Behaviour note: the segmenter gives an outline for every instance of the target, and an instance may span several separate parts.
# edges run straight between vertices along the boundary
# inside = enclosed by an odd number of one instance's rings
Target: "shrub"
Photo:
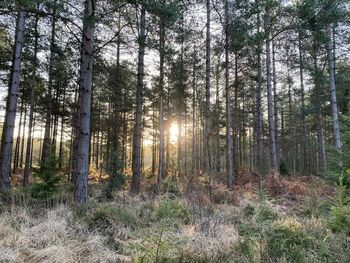
[[[178,183],[175,177],[171,177],[171,178],[164,180],[163,184],[163,188],[166,193],[168,193],[172,194],[177,195],[177,196],[181,194],[181,192],[179,188]]]
[[[266,251],[266,255],[270,261],[275,262],[279,259],[284,258],[289,262],[303,262],[304,254],[304,250],[308,248],[310,244],[310,239],[300,226],[296,222],[290,221],[285,221],[287,222],[273,224],[271,228],[267,233],[266,239],[267,245]]]
[[[34,177],[40,180],[36,183],[32,184],[32,186],[28,189],[32,197],[40,199],[45,199],[51,197],[55,193],[56,193],[58,189],[59,183],[63,178],[58,174],[59,170],[58,164],[58,160],[54,158],[50,158],[46,164],[42,163],[40,168],[37,172],[33,173]]]
[[[291,174],[290,173],[287,163],[285,161],[281,160],[280,165],[280,171],[281,175],[287,176]]]
[[[138,220],[136,216],[129,210],[122,207],[116,206],[106,205],[98,208],[89,215],[87,217],[87,222],[90,227],[104,229],[109,227],[114,224],[122,224],[129,227],[136,227],[138,224]]]
[[[171,220],[184,222],[188,222],[189,218],[189,213],[188,211],[182,204],[178,199],[171,199],[167,198],[165,199],[160,201],[155,207],[152,215],[152,219],[155,221],[164,220]]]
[[[332,231],[337,232],[346,233],[344,234],[350,235],[350,201],[348,197],[346,195],[346,187],[343,183],[345,179],[341,176],[339,179],[338,190],[337,196],[335,200],[335,205],[331,207],[331,216],[329,220],[328,219],[328,224]]]

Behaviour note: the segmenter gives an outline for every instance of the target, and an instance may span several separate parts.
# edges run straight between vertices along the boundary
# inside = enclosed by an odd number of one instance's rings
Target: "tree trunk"
[[[23,109],[24,103],[22,100],[20,110],[20,118],[19,123],[17,136],[16,140],[15,151],[15,156],[13,164],[13,173],[16,173],[16,168],[18,167],[19,159],[20,142],[21,134],[22,123]]]
[[[132,155],[132,173],[131,192],[135,193],[139,192],[140,188],[141,178],[141,155],[141,141],[142,119],[142,107],[144,79],[144,65],[145,45],[146,35],[145,31],[146,21],[146,11],[144,5],[141,8],[141,14],[139,30],[138,42],[139,46],[138,57],[138,69],[137,78],[136,101],[135,126],[134,127]]]
[[[64,123],[65,119],[64,114],[65,104],[66,94],[66,90],[64,87],[63,93],[62,108],[61,125],[60,141],[59,154],[59,168],[62,168],[63,164],[64,152],[64,141],[63,143],[64,137]]]
[[[263,157],[264,159],[263,152],[263,123],[262,102],[262,69],[261,56],[262,50],[260,42],[259,41],[257,48],[257,92],[256,96],[257,111],[256,109],[257,115],[257,128],[256,134],[257,136],[257,158],[258,170],[261,174],[263,171],[264,166]],[[257,15],[257,35],[260,35],[260,10]]]
[[[210,23],[211,19],[210,17],[211,13],[210,0],[206,0],[206,13],[207,17],[206,30],[206,75],[205,88],[206,86],[205,93],[205,122],[204,139],[205,159],[204,157],[205,163],[205,168],[209,181],[209,185],[211,185],[212,178],[211,177],[210,143],[211,125],[211,111],[210,100],[211,78],[211,42]]]
[[[235,178],[239,178],[238,177],[240,166],[240,157],[239,136],[239,128],[238,107],[238,84],[239,86],[238,79],[238,57],[236,52],[234,55],[235,60],[234,81],[234,123],[235,121],[234,130],[234,174]]]
[[[193,87],[192,96],[192,177],[190,177],[190,180],[194,180],[193,179],[197,173],[197,162],[196,139],[196,110],[197,82],[197,74],[196,70],[197,58],[197,52],[196,47],[194,47],[193,58],[193,69],[192,75],[193,73],[192,80],[192,89]]]
[[[34,31],[35,29],[34,36],[35,37],[34,44],[34,56],[31,87],[30,107],[29,120],[29,124],[27,141],[26,150],[25,165],[23,177],[23,187],[27,187],[29,183],[29,174],[31,166],[30,164],[31,162],[31,157],[32,137],[32,133],[34,116],[35,98],[35,93],[37,82],[37,75],[36,77],[37,72],[38,60],[37,62],[38,46],[39,35],[38,32],[38,26],[39,16],[36,16],[35,20]]]
[[[94,50],[94,39],[95,23],[94,25],[95,16],[96,0],[85,0],[83,29],[82,46],[83,51],[80,53],[82,54],[80,67],[80,87],[81,95],[78,125],[80,133],[78,134],[77,143],[77,157],[75,179],[75,201],[79,204],[86,205],[88,200],[88,179],[89,169],[88,165],[89,161],[88,158],[90,142],[90,130],[91,98],[93,63],[94,58],[93,54]]]
[[[216,68],[217,68],[216,77],[216,121],[217,125],[216,130],[217,128],[216,137],[216,157],[215,164],[216,172],[219,173],[220,171],[221,163],[221,159],[220,140],[220,98],[219,94],[220,84],[220,72],[221,62],[219,57],[219,61]]]
[[[329,83],[331,95],[332,113],[333,122],[333,126],[335,141],[335,145],[338,153],[342,155],[342,145],[340,129],[339,124],[338,110],[337,101],[336,91],[335,70],[335,65],[334,61],[335,61],[333,50],[332,31],[332,26],[328,24],[327,29],[327,57],[328,63]],[[342,166],[341,162],[340,163]]]
[[[230,62],[229,51],[229,19],[228,0],[225,0],[225,94],[226,98],[225,102],[226,114],[226,170],[227,184],[228,188],[232,188],[234,182],[233,167],[232,145],[231,128],[232,127],[231,120],[232,116],[231,111],[231,100],[230,83],[229,66]]]
[[[22,51],[24,40],[25,21],[26,13],[25,11],[19,11],[17,21],[15,39],[15,44],[14,48],[12,66],[10,80],[8,94],[6,106],[6,110],[4,123],[1,143],[0,156],[0,172],[2,185],[1,186],[2,191],[8,191],[10,187],[10,180],[11,164],[12,152],[13,138],[16,114],[17,103],[19,83],[20,79],[20,72],[22,57]]]
[[[314,36],[314,52],[313,56],[314,68],[314,81],[316,97],[316,126],[317,132],[318,146],[319,168],[320,172],[323,173],[326,171],[326,158],[325,143],[323,127],[323,121],[321,107],[321,103],[320,86],[318,74],[319,68],[318,70],[317,48],[316,36],[315,38]]]
[[[157,193],[160,193],[162,180],[165,176],[164,172],[165,166],[164,159],[165,151],[164,147],[165,143],[164,138],[164,71],[165,49],[165,18],[161,15],[159,26],[159,54],[160,58],[159,71],[159,79],[160,99],[159,122],[159,133],[160,131],[159,146],[158,172],[157,183]],[[165,1],[162,1],[162,5],[164,8]],[[169,138],[169,133],[168,136]]]
[[[299,32],[299,61],[300,65],[299,69],[300,73],[300,82],[301,102],[301,110],[302,130],[303,151],[303,158],[304,166],[303,164],[304,172],[310,173],[310,161],[308,148],[309,142],[307,135],[306,117],[305,106],[305,98],[304,77],[304,62],[302,54],[301,34]]]
[[[265,26],[266,38],[266,61],[267,87],[268,109],[269,135],[270,133],[270,154],[271,168],[277,170],[277,158],[275,136],[275,124],[274,120],[273,97],[272,87],[271,64],[271,57],[270,36],[268,27],[269,25],[269,11],[267,6],[266,8]]]
[[[55,44],[56,24],[56,20],[55,16],[52,17],[51,32],[50,48],[49,71],[48,73],[49,77],[48,83],[47,100],[46,117],[45,122],[45,131],[44,135],[43,148],[42,152],[41,161],[45,164],[47,163],[50,157],[51,153],[51,125],[52,103],[52,96],[53,74],[53,66],[55,51]],[[55,9],[54,12],[55,14]]]
[[[279,169],[280,156],[279,155],[279,137],[278,128],[279,124],[278,119],[278,102],[277,85],[277,81],[276,62],[276,55],[275,44],[272,40],[272,44],[273,66],[273,87],[274,107],[274,112],[275,132],[275,137],[276,153],[277,165],[277,169]]]

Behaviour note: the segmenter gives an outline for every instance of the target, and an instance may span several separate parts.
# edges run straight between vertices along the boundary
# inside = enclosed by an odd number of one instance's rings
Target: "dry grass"
[[[0,262],[23,262],[27,263],[56,262],[155,262],[155,258],[159,262],[233,262],[248,262],[261,259],[263,251],[267,246],[265,238],[271,228],[277,225],[285,226],[291,230],[296,229],[306,233],[313,241],[310,251],[306,251],[309,262],[319,262],[321,252],[327,253],[329,262],[336,257],[336,252],[344,248],[344,237],[333,233],[328,229],[324,219],[302,214],[307,207],[301,200],[291,199],[290,195],[280,194],[274,197],[267,192],[267,196],[260,201],[258,188],[253,179],[245,184],[238,186],[232,191],[219,184],[213,188],[216,200],[210,200],[207,192],[200,188],[178,197],[173,195],[151,196],[144,194],[132,196],[125,192],[116,193],[113,201],[104,200],[102,188],[97,186],[92,188],[89,208],[84,215],[68,204],[57,205],[53,208],[41,208],[37,205],[31,206],[24,202],[8,207],[6,212],[0,213]],[[283,184],[279,186],[269,182],[277,187],[287,187],[285,192],[311,199],[307,206],[316,207],[318,202],[333,189],[322,181],[311,177],[280,178]],[[349,262],[350,255],[342,254],[335,262]],[[310,193],[311,186],[320,186],[315,192]],[[189,261],[178,260],[182,256]],[[167,217],[170,213],[178,218]],[[253,255],[248,255],[248,246]],[[182,216],[185,211],[189,218]],[[260,231],[262,235],[257,235],[255,231]],[[166,261],[160,261],[163,256]],[[252,232],[243,232],[250,229]]]
[[[0,218],[0,262],[24,262],[28,263],[35,262],[45,262],[49,263],[62,262],[128,262],[130,259],[120,255],[110,249],[106,245],[106,238],[96,233],[90,232],[87,228],[84,222],[75,221],[72,211],[66,206],[61,206],[46,213],[42,218],[36,218],[31,215],[29,211],[21,210],[15,210],[9,213],[2,214]]]

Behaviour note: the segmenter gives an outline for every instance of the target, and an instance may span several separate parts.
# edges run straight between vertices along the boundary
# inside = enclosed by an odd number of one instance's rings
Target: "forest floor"
[[[185,189],[180,188],[181,183],[169,179],[164,184],[164,194],[158,196],[150,194],[152,187],[151,181],[146,182],[147,190],[136,196],[132,196],[126,191],[118,191],[111,200],[107,200],[104,193],[105,185],[97,184],[91,186],[89,204],[88,208],[83,210],[73,206],[71,199],[71,190],[67,187],[46,201],[35,201],[19,191],[12,194],[11,205],[0,205],[0,262],[141,262],[309,262],[350,262],[350,240],[346,232],[336,232],[339,223],[333,212],[337,198],[337,189],[317,177],[307,176],[283,177],[272,171],[262,182],[257,174],[242,173],[234,189],[229,191],[223,183],[215,183],[209,192],[200,179]]]

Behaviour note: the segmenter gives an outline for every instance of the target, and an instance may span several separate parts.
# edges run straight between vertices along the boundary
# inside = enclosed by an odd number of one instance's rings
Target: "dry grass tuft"
[[[1,215],[0,220],[0,262],[24,262],[29,263],[33,262],[53,263],[64,262],[68,263],[73,262],[130,262],[130,259],[122,256],[108,248],[106,238],[96,233],[90,232],[83,222],[78,222],[74,220],[72,211],[66,206],[61,206],[55,209],[47,211],[46,216],[39,218],[30,217],[27,212],[20,210]]]

